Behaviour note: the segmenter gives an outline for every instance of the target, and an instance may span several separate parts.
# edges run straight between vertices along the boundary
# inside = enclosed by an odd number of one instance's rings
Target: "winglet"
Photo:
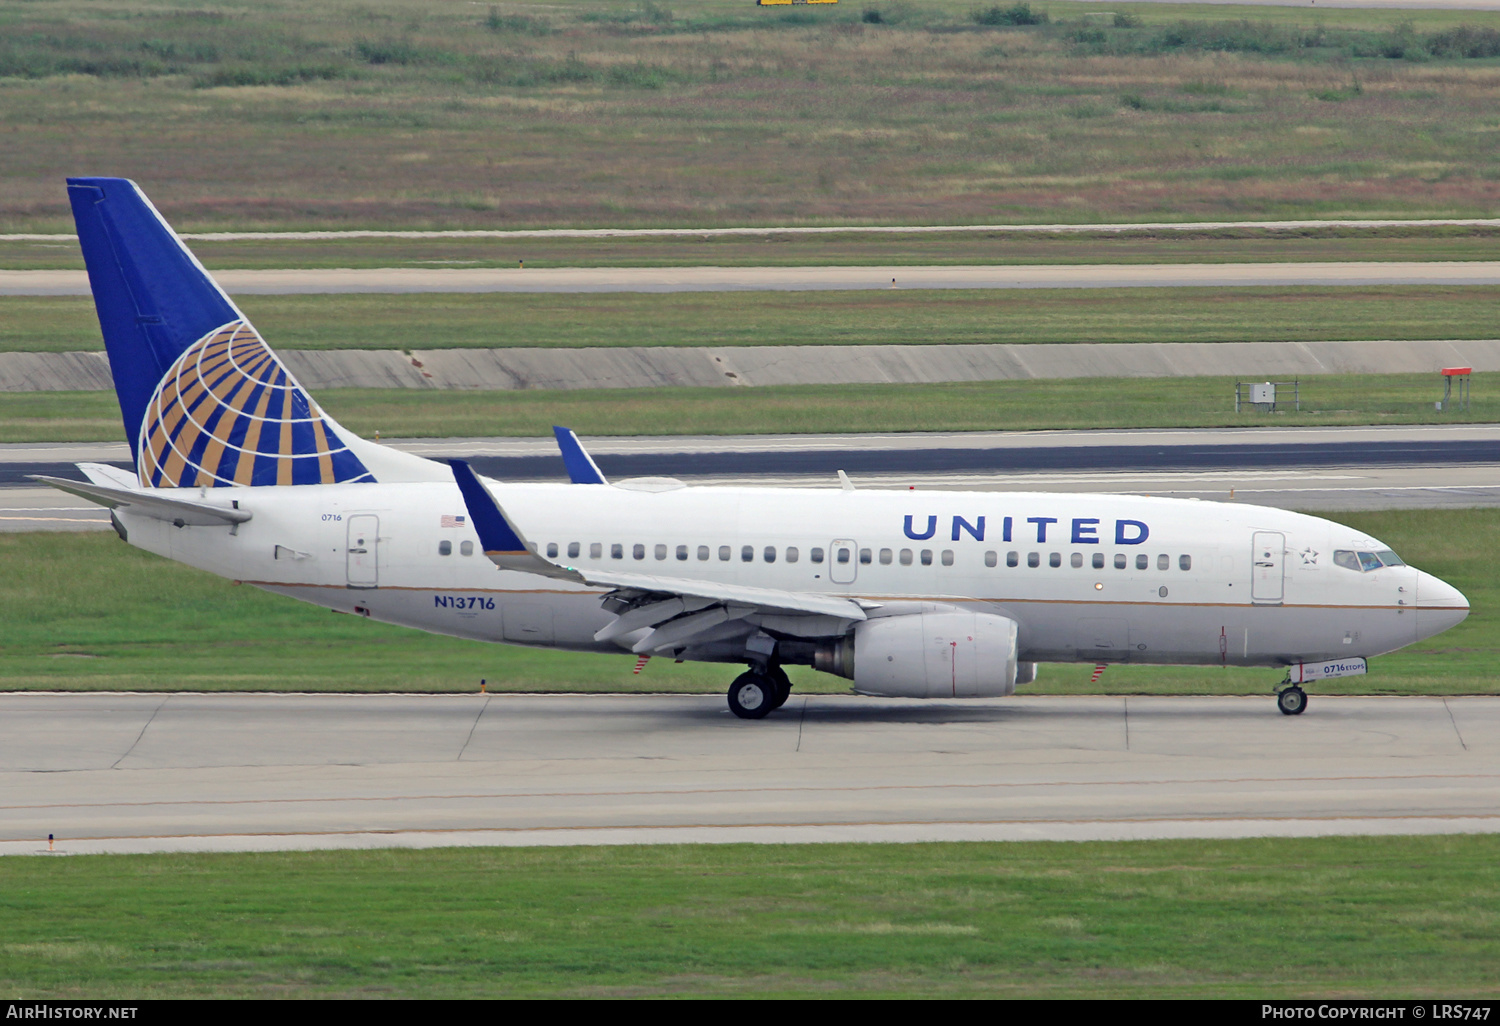
[[[571,580],[582,580],[576,571],[548,562],[537,554],[513,525],[502,508],[465,460],[451,459],[449,464],[485,553],[498,567]]]
[[[581,444],[572,430],[564,427],[554,426],[553,430],[570,479],[575,484],[608,484],[603,474]]]

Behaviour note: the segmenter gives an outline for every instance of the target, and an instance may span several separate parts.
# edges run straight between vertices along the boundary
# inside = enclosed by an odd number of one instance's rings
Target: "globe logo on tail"
[[[239,319],[219,327],[183,351],[159,383],[146,410],[140,433],[139,478],[145,487],[209,487],[321,484],[374,480],[362,462],[349,450],[326,417],[248,322]]]

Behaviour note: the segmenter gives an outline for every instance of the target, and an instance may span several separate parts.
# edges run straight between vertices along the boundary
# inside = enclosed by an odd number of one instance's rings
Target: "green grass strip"
[[[766,845],[408,850],[7,859],[0,870],[0,987],[13,999],[231,997],[757,996],[1226,997],[1269,999],[1327,997],[1490,997],[1500,948],[1500,839],[1492,835],[1091,843]]]
[[[493,691],[721,693],[735,672],[734,667],[653,660],[639,677],[631,674],[634,656],[552,652],[453,639],[346,616],[230,582],[128,547],[110,534],[0,534],[0,674],[0,690],[86,690],[420,692],[475,692],[482,677]],[[1469,619],[1446,633],[1372,661],[1370,675],[1318,683],[1318,694],[1500,694],[1493,668],[1500,657],[1500,583],[1477,553],[1500,551],[1500,509],[1426,510],[1339,514],[1330,517],[1385,541],[1411,563],[1461,588],[1474,607]],[[1090,684],[1090,664],[1047,664],[1025,694],[1268,694],[1281,677],[1277,670],[1113,665],[1097,684]],[[792,676],[801,693],[846,693],[848,680],[795,667]]]
[[[238,301],[273,347],[287,349],[418,349],[520,347],[809,345],[1127,342],[1291,341],[1494,338],[1500,330],[1500,286],[1396,286],[1392,287],[1171,289],[897,290],[736,293],[600,294],[459,294],[244,296]],[[31,352],[103,349],[97,320],[89,297],[0,297],[0,352]]]

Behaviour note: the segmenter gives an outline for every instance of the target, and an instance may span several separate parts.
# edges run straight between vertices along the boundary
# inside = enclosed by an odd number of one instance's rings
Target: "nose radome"
[[[1431,637],[1456,625],[1464,620],[1469,612],[1469,601],[1458,589],[1430,574],[1418,570],[1417,593],[1417,633],[1419,639]]]

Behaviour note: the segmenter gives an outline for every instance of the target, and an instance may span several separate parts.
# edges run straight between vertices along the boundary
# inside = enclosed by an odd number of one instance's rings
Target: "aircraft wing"
[[[842,633],[843,625],[868,618],[863,605],[849,598],[700,580],[572,567],[546,560],[526,541],[489,490],[465,461],[451,460],[454,474],[486,554],[500,567],[612,590],[602,601],[618,618],[596,634],[596,640],[607,640],[649,627],[652,631],[632,645],[632,651],[643,652],[691,644],[709,635],[722,636],[725,624],[752,618],[741,627],[751,633],[768,617],[792,621],[785,625],[795,629],[797,619],[805,620],[810,633]]]
[[[553,430],[571,482],[575,484],[607,484],[608,482],[592,458],[582,446],[574,432],[567,428],[554,426]]]
[[[178,526],[222,526],[243,523],[253,518],[249,511],[213,504],[164,496],[157,492],[87,483],[40,475],[29,475],[32,479],[112,509],[124,508],[132,512],[168,522]]]

